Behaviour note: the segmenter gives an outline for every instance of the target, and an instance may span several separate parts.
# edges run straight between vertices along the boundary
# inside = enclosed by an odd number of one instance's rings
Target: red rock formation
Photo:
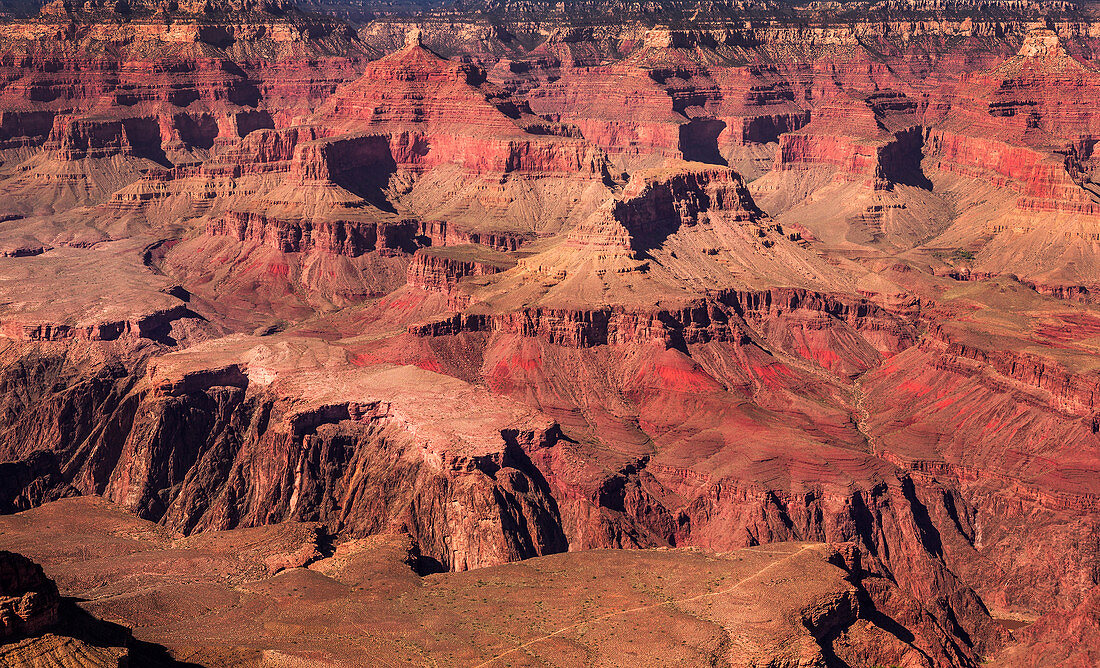
[[[1100,35],[1088,21],[1029,34],[1011,20],[806,21],[806,7],[773,19],[648,30],[626,22],[565,28],[541,41],[539,21],[489,27],[450,16],[401,48],[405,21],[377,21],[361,33],[391,53],[379,58],[338,23],[243,2],[241,20],[226,20],[222,6],[135,10],[127,22],[102,7],[50,6],[48,18],[0,25],[0,207],[0,511],[19,511],[76,493],[105,496],[170,529],[192,534],[307,520],[340,540],[404,532],[423,556],[458,571],[580,548],[697,547],[715,551],[801,540],[846,543],[828,556],[853,587],[796,611],[804,652],[783,661],[973,666],[1008,638],[989,615],[1026,619],[1073,609],[1073,629],[1089,634],[1097,549],[1087,540],[1097,525],[1095,318],[1087,297],[1097,291],[1094,68],[1088,61]],[[293,579],[329,557],[317,539],[270,554],[263,567]],[[1019,657],[1034,657],[1059,636],[1049,621],[1019,639]],[[924,3],[888,3],[867,12],[939,13]],[[1026,286],[1080,303],[1045,300]]]
[[[1096,649],[1100,640],[1100,602],[1097,593],[1094,589],[1080,605],[1070,610],[1060,610],[1046,616],[1019,632],[1021,639],[1020,645],[1012,647],[997,657],[998,664],[1008,666],[1039,666],[1054,663],[1066,666],[1083,667],[1094,665],[1099,658]]]
[[[1031,540],[1048,546],[1067,540],[1067,527],[1079,513],[1091,518],[1100,499],[1085,473],[1099,466],[1087,444],[1095,441],[1093,397],[1096,379],[1071,375],[1052,362],[1004,352],[993,354],[957,344],[928,344],[900,355],[870,377],[864,387],[870,413],[868,431],[876,450],[888,459],[925,476],[957,480],[967,502],[978,510],[974,522],[981,528],[964,543],[953,546],[960,564],[969,559],[966,569],[975,568],[974,582],[985,579],[979,589],[990,603],[1006,609],[1046,609],[1040,601],[1074,601],[1090,587],[1088,574],[1096,557],[1091,549],[1072,550],[1062,566],[1054,569],[1034,564],[1043,560],[1037,555],[992,560],[973,550],[1005,540],[1004,532],[1013,532],[1020,517],[1031,517]],[[1064,451],[1063,444],[1075,444]]]
[[[393,162],[402,167],[422,169],[443,164],[458,164],[477,174],[488,172],[582,173],[600,179],[606,168],[599,151],[582,142],[549,136],[534,137],[524,132],[521,122],[526,110],[509,97],[505,91],[486,82],[484,71],[476,67],[443,59],[421,46],[415,35],[405,48],[370,64],[360,79],[338,90],[319,112],[328,122],[344,129],[374,128],[391,131],[390,150]]]
[[[327,523],[332,530],[363,534],[401,527],[416,538],[422,551],[457,571],[565,549],[554,504],[523,451],[556,439],[556,426],[529,410],[498,401],[456,380],[409,368],[344,371],[345,384],[333,386],[322,369],[340,353],[305,342],[268,343],[237,339],[228,350],[215,346],[157,360],[147,379],[121,401],[106,379],[108,397],[49,397],[41,409],[64,411],[65,402],[115,413],[113,429],[89,436],[97,445],[79,471],[68,473],[83,492],[104,494],[142,515],[184,531],[259,525],[290,519],[311,519]],[[9,433],[8,452],[25,453],[35,447],[37,432]],[[226,350],[249,351],[249,365],[214,363]],[[54,448],[59,453],[84,441],[75,433]],[[439,412],[443,396],[457,412],[449,417]],[[472,401],[485,404],[475,417],[465,417]],[[428,383],[438,383],[437,400],[429,399]],[[309,365],[329,355],[329,362],[313,369]],[[50,429],[50,419],[44,419],[37,433]],[[455,419],[473,420],[461,429]],[[408,394],[411,381],[420,391]]]
[[[877,189],[889,189],[894,182],[919,171],[921,156],[921,129],[915,116],[916,104],[901,94],[884,92],[871,95],[866,99],[838,99],[814,109],[810,125],[781,137],[776,163],[778,169],[790,169],[800,165],[828,165],[836,168],[840,178],[863,182]]]
[[[412,246],[417,224],[413,221],[400,221],[388,224],[375,221],[333,220],[271,220],[261,213],[229,212],[224,216],[208,224],[205,233],[214,236],[225,235],[241,241],[266,245],[285,253],[306,253],[317,251],[353,257],[372,251],[402,252]]]
[[[0,553],[0,640],[27,635],[37,635],[57,622],[60,598],[56,585],[45,576],[42,567],[19,554],[5,551]]]
[[[457,291],[456,287],[461,280],[467,277],[489,276],[506,270],[515,265],[515,261],[504,255],[471,247],[453,246],[448,248],[436,249],[422,249],[417,252],[410,263],[407,278],[407,284],[412,287],[430,291],[441,292],[453,298],[452,308],[460,310],[468,306],[468,298]]]

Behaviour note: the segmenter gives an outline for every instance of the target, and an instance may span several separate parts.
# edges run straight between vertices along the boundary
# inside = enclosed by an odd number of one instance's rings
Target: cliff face
[[[417,227],[415,221],[402,221],[389,224],[376,221],[351,221],[329,220],[315,222],[298,220],[272,220],[257,212],[228,212],[225,216],[209,224],[205,231],[210,236],[229,236],[239,241],[265,245],[285,253],[309,253],[315,251],[351,257],[374,251],[400,253],[412,246]]]
[[[337,353],[292,340],[272,348],[259,341],[241,340],[230,347],[256,357],[254,365],[215,363],[226,352],[213,347],[192,361],[183,354],[158,359],[143,377],[133,353],[108,358],[98,380],[63,389],[41,387],[42,394],[21,399],[42,417],[34,424],[6,424],[5,457],[38,465],[40,442],[56,443],[49,452],[65,469],[34,478],[24,495],[37,487],[48,495],[74,487],[84,493],[102,494],[143,516],[184,532],[260,525],[287,520],[319,521],[338,532],[362,535],[399,529],[414,535],[423,553],[454,570],[465,570],[565,549],[555,502],[523,451],[557,439],[554,423],[514,408],[480,414],[469,433],[430,408],[429,392],[416,396],[398,389],[411,383],[426,391],[430,382],[442,383],[434,393],[454,410],[469,404],[457,396],[474,390],[437,374],[406,369],[348,375],[346,385],[325,389],[331,400],[311,396],[323,376],[310,377],[311,359]],[[39,373],[61,380],[73,372],[70,360],[39,358]],[[402,396],[348,400],[355,386],[374,393],[387,384]],[[38,352],[6,367],[9,386]],[[87,351],[94,358],[107,351],[93,347]],[[75,412],[83,416],[74,424],[65,417]],[[37,385],[37,380],[24,377],[22,387]],[[490,407],[496,403],[486,395],[477,398]],[[20,399],[8,394],[9,408]]]
[[[836,169],[840,178],[860,182],[875,189],[888,189],[898,182],[918,182],[926,177],[919,173],[922,156],[922,134],[917,103],[899,92],[882,92],[869,95],[866,99],[837,99],[816,107],[811,124],[781,136],[775,166],[780,169],[793,169],[803,165],[827,165]]]
[[[73,445],[52,450],[70,463],[63,478],[86,493],[99,493],[146,518],[187,533],[297,520],[320,522],[331,532],[352,537],[399,530],[411,536],[421,553],[453,571],[486,566],[574,548],[692,545],[718,550],[788,540],[857,541],[867,551],[863,566],[882,580],[872,597],[880,611],[920,634],[915,647],[935,665],[967,663],[997,637],[979,600],[929,551],[930,515],[944,515],[937,485],[919,486],[859,453],[849,465],[850,480],[817,487],[812,460],[788,463],[797,493],[780,491],[763,471],[756,480],[665,464],[668,454],[604,473],[582,462],[573,440],[548,418],[447,377],[406,367],[346,368],[341,352],[307,340],[229,338],[154,359],[146,370],[102,386],[95,396],[77,397],[72,390],[33,399],[38,414],[70,405],[97,406],[95,422],[112,426],[97,433],[65,435]],[[653,410],[666,394],[641,377],[623,387],[640,408],[645,429],[663,431]],[[9,429],[6,442],[32,452],[41,434]],[[691,374],[676,376],[661,370],[658,377],[670,387],[690,387]],[[522,386],[495,375],[491,383],[508,394],[522,393]],[[973,642],[959,645],[953,638],[965,632]]]
[[[507,562],[565,549],[552,499],[538,484],[539,475],[515,444],[518,440],[553,438],[545,430],[500,431],[498,452],[472,455],[443,451],[423,451],[424,445],[409,441],[410,427],[380,405],[328,405],[286,417],[277,399],[268,396],[246,401],[244,388],[199,387],[183,395],[143,400],[104,494],[140,515],[187,532],[261,525],[288,520],[320,521],[334,533],[365,535],[397,529],[413,535],[422,554],[434,558],[450,570],[464,570]],[[285,432],[255,423],[268,420],[289,423]]]
[[[784,398],[792,383],[810,382],[781,351],[766,352],[751,340],[764,338],[745,322],[737,339],[714,337],[687,342],[686,354],[668,348],[660,338],[623,339],[581,347],[569,338],[554,339],[553,331],[499,330],[482,343],[481,372],[493,390],[515,397],[528,397],[559,417],[570,439],[533,450],[529,458],[543,472],[560,508],[564,534],[573,548],[634,548],[658,545],[693,545],[716,551],[786,540],[852,540],[862,545],[866,562],[886,578],[879,605],[907,628],[925,628],[919,646],[935,666],[969,662],[984,647],[996,646],[998,631],[988,623],[984,606],[941,560],[940,541],[962,540],[966,519],[958,526],[949,518],[968,503],[953,486],[912,477],[863,449],[847,413],[801,413]],[[744,295],[742,301],[758,305],[756,327],[778,329],[787,312],[772,298]],[[974,643],[968,646],[935,639],[938,628],[966,628]],[[768,430],[804,422],[815,426],[820,436],[773,435]],[[749,396],[760,408],[745,412],[737,407]],[[837,368],[859,367],[858,359],[846,359]],[[830,393],[828,381],[816,389],[800,391]],[[743,467],[728,464],[733,459],[747,462]],[[607,453],[594,458],[584,452]],[[616,442],[614,455],[606,448]]]
[[[990,603],[1008,609],[1047,609],[1055,601],[1070,607],[1094,587],[1097,547],[1090,543],[1065,552],[1063,546],[1074,531],[1087,530],[1100,498],[1080,474],[1094,465],[1096,379],[1092,373],[1072,373],[1054,360],[1005,351],[993,351],[952,340],[952,335],[940,330],[923,344],[900,355],[865,378],[863,387],[869,411],[868,430],[884,457],[924,479],[955,478],[966,504],[974,508],[973,529],[963,543],[945,543],[945,554],[978,581],[996,582],[978,588]],[[1068,555],[1053,567],[1035,547],[1006,560],[992,554],[1023,521],[1029,522],[1032,543],[1046,552]],[[979,443],[970,435],[982,433]]]
[[[60,598],[56,585],[44,575],[41,567],[21,555],[3,551],[0,555],[0,640],[27,635],[37,635],[57,622]]]
[[[1097,565],[1098,494],[1097,285],[1096,51],[1100,30],[1070,6],[996,3],[1000,18],[981,17],[969,3],[895,3],[827,9],[720,4],[674,28],[637,21],[548,22],[508,2],[492,26],[449,13],[413,22],[381,17],[360,31],[280,5],[100,6],[52,4],[42,18],[0,24],[0,513],[46,514],[100,496],[190,545],[276,536],[308,522],[313,538],[265,556],[293,582],[363,565],[356,547],[392,542],[423,571],[509,568],[510,562],[575,564],[571,550],[645,549],[627,561],[689,546],[711,554],[763,546],[801,563],[799,540],[833,543],[821,553],[843,585],[784,611],[783,642],[742,647],[696,615],[697,592],[676,600],[686,609],[685,664],[755,655],[779,665],[832,663],[973,666],[994,655],[1032,658],[1057,640],[1060,614],[1089,638]],[[490,639],[447,659],[507,658],[583,626],[583,611],[523,646]],[[1031,631],[1008,631],[993,621],[1043,618]],[[720,628],[748,628],[729,601]],[[1063,13],[1045,29],[1032,24],[1040,9]]]

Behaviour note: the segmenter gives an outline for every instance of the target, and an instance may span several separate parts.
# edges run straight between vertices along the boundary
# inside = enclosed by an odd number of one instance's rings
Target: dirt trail
[[[538,637],[514,647],[479,664],[474,668],[484,668],[509,655],[532,646],[538,643],[558,636],[568,631],[585,625],[598,623],[614,617],[676,604],[685,603],[725,594],[732,592],[747,582],[759,577],[779,565],[791,560],[815,546],[811,545],[805,545],[793,553],[772,552],[766,554],[788,554],[784,558],[773,561],[756,572],[721,590],[706,592],[689,597],[640,606],[608,613],[595,618],[584,620],[561,628],[551,633]]]

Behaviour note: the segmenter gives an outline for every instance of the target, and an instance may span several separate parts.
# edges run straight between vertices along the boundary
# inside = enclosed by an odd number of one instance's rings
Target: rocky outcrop
[[[456,246],[470,244],[483,245],[498,251],[515,251],[525,244],[533,240],[533,235],[528,233],[505,230],[489,232],[481,232],[473,230],[467,230],[446,221],[428,220],[420,222],[418,235],[427,239],[432,246]]]
[[[111,341],[124,337],[143,338],[156,340],[162,338],[171,328],[171,322],[188,316],[190,312],[185,305],[179,304],[174,306],[138,316],[134,320],[112,321],[73,325],[62,323],[27,322],[16,317],[0,319],[0,335],[15,340],[38,341],[61,341],[71,339],[91,341]]]
[[[135,662],[155,661],[159,658],[156,651],[129,652],[132,647],[144,650],[151,646],[135,641],[126,628],[94,619],[62,597],[54,581],[44,575],[43,567],[23,555],[8,551],[0,551],[0,664],[7,666],[47,666],[91,668],[113,668]]]
[[[627,230],[636,249],[649,248],[681,226],[691,226],[697,224],[703,214],[709,210],[721,211],[730,222],[750,222],[760,217],[761,213],[752,200],[740,176],[730,170],[716,169],[684,171],[671,176],[634,179],[613,207],[612,214]]]
[[[1036,391],[1036,399],[1041,405],[1082,417],[1090,417],[1100,409],[1100,374],[1073,372],[1051,358],[1007,350],[988,350],[968,341],[959,341],[944,326],[935,326],[921,345],[922,349],[937,355],[936,366],[966,374],[988,369],[999,375]]]
[[[692,493],[685,505],[673,509],[661,502],[662,496],[681,488],[676,471],[645,467],[605,481],[601,488],[587,499],[578,498],[576,483],[563,476],[562,462],[550,460],[553,454],[534,459],[549,470],[548,481],[571,501],[562,508],[584,518],[583,505],[597,501],[600,508],[617,512],[597,527],[573,528],[583,532],[577,539],[585,547],[641,547],[653,544],[692,545],[714,550],[794,540],[853,541],[861,547],[863,573],[872,573],[870,602],[881,614],[916,632],[919,640],[914,641],[927,665],[966,665],[999,644],[1000,630],[992,623],[980,599],[949,570],[931,546],[940,530],[928,521],[925,501],[945,493],[933,486],[919,490],[910,478],[891,479],[856,490],[843,491],[821,488],[793,493],[725,480],[687,481]],[[972,645],[954,640],[963,635],[970,636]]]
[[[234,211],[208,224],[205,233],[213,236],[224,235],[243,242],[262,244],[286,253],[307,253],[316,251],[354,257],[373,251],[400,253],[407,252],[413,246],[418,226],[415,221],[397,221],[392,223],[346,220],[277,220],[257,212],[238,212]]]
[[[553,438],[545,431],[499,432],[500,448],[497,452],[473,455],[421,449],[425,446],[410,441],[404,416],[384,404],[334,404],[287,415],[281,398],[271,396],[248,400],[244,391],[213,387],[201,392],[144,401],[105,494],[146,517],[185,531],[251,526],[293,519],[320,521],[347,535],[364,535],[394,529],[409,531],[422,552],[455,571],[501,563],[564,549],[551,498],[538,489],[537,474],[509,441]],[[259,452],[283,453],[275,459],[257,460]],[[163,470],[160,461],[179,461],[176,470]],[[198,474],[212,466],[223,467],[221,475]],[[211,430],[199,439],[194,431],[201,423]],[[259,420],[281,421],[265,430]],[[164,497],[162,492],[174,487],[179,493]],[[217,499],[209,507],[203,498]]]
[[[826,320],[842,321],[873,338],[881,333],[885,347],[897,350],[904,347],[915,337],[912,328],[893,314],[868,302],[812,293],[796,289],[775,289],[766,292],[732,291],[718,295],[714,301],[705,300],[674,310],[633,310],[622,306],[588,310],[576,309],[529,308],[512,313],[493,315],[473,313],[457,314],[438,321],[409,326],[409,333],[419,336],[444,336],[467,332],[498,332],[541,338],[555,344],[573,347],[658,343],[669,346],[711,341],[748,342],[753,327],[762,328],[768,321],[792,312],[818,313]]]
[[[436,248],[427,248],[418,250],[410,263],[407,278],[408,285],[421,289],[443,293],[455,298],[454,305],[458,311],[468,305],[468,299],[464,299],[457,289],[459,282],[466,277],[489,276],[505,271],[515,265],[515,260],[501,253],[472,246],[460,246]]]
[[[58,622],[58,611],[60,596],[54,582],[45,576],[42,567],[19,554],[3,551],[0,555],[0,644],[21,636],[38,635]]]
[[[1069,370],[1062,362],[1013,349],[1009,344],[993,348],[988,339],[943,326],[916,348],[905,351],[862,379],[862,403],[868,413],[863,426],[876,453],[924,480],[951,481],[964,501],[974,530],[964,532],[964,541],[944,541],[944,556],[975,586],[989,604],[1010,612],[1050,611],[1052,601],[1076,602],[1095,585],[1096,546],[1072,538],[1092,523],[1100,496],[1088,473],[1098,466],[1092,445],[1097,441],[1093,373]],[[1022,521],[1030,525],[1028,545],[1020,545],[1011,537]],[[1060,553],[1057,567],[1045,562],[1043,553]]]
[[[236,656],[254,656],[276,643],[279,656],[345,663],[363,651],[354,632],[359,615],[377,620],[375,657],[385,661],[425,655],[447,660],[460,655],[482,662],[506,662],[534,647],[547,662],[567,660],[577,648],[614,659],[627,656],[618,646],[624,634],[635,635],[631,647],[656,660],[691,659],[819,664],[834,656],[848,663],[934,665],[918,647],[925,629],[900,625],[895,592],[856,544],[789,543],[717,553],[696,549],[570,551],[469,573],[432,573],[429,588],[410,567],[422,563],[408,537],[394,534],[344,541],[316,552],[306,563],[283,560],[315,549],[315,526],[294,523],[176,538],[103,502],[88,498],[41,507],[20,518],[0,518],[0,527],[15,546],[42,559],[60,579],[73,582],[69,591],[100,615],[135,625],[139,638],[156,638],[171,653],[212,664]],[[530,624],[559,592],[591,591],[588,608],[543,630]],[[52,549],[38,543],[25,524],[61,524]],[[240,605],[284,620],[277,630],[234,614]],[[146,601],[174,581],[173,597],[163,597],[152,615],[132,599]],[[434,626],[449,627],[453,650],[439,647],[431,638]],[[189,617],[185,628],[171,622],[201,602],[207,612]],[[357,610],[357,618],[332,620],[333,607]],[[321,628],[336,633],[321,644],[311,642]],[[638,615],[655,622],[656,629],[636,629]],[[228,645],[221,639],[229,630],[247,629]],[[102,575],[109,571],[127,576],[113,580]],[[568,647],[559,648],[556,638],[569,638]],[[664,622],[679,619],[670,634]],[[492,614],[504,606],[511,616]],[[131,661],[150,659],[135,653]]]
[[[1019,631],[1020,642],[1001,653],[996,659],[999,665],[1017,667],[1033,667],[1055,662],[1068,666],[1087,666],[1100,660],[1096,649],[1100,640],[1100,596],[1094,589],[1081,604],[1070,610],[1060,610],[1045,617]]]
[[[42,419],[5,425],[5,458],[33,452],[54,428],[64,431],[50,438],[53,453],[82,454],[59,477],[82,492],[106,495],[142,516],[184,532],[261,525],[293,519],[323,522],[332,531],[361,536],[400,528],[414,536],[422,552],[455,571],[490,565],[566,549],[555,502],[524,452],[556,441],[556,425],[533,411],[496,399],[457,380],[411,368],[343,369],[337,385],[315,363],[339,352],[307,341],[275,344],[232,338],[214,347],[199,347],[193,355],[159,357],[145,381],[136,369],[127,374],[117,361],[104,367],[99,381],[56,393],[38,385],[30,401]],[[245,365],[220,362],[222,355],[234,360],[239,352],[253,360]],[[56,360],[40,372],[57,376],[66,363]],[[83,416],[74,424],[64,416],[74,410]]]
[[[728,314],[721,308],[701,303],[674,311],[633,312],[621,307],[592,310],[572,310],[540,308],[493,316],[462,314],[451,316],[446,319],[409,327],[409,333],[419,336],[444,336],[467,332],[500,332],[540,338],[554,344],[575,347],[587,347],[613,344],[641,344],[656,342],[666,345],[703,342],[712,340],[741,341],[745,336],[735,324],[730,324]]]
[[[65,481],[55,454],[48,450],[37,450],[21,459],[0,463],[0,507],[0,513],[13,513],[35,507],[47,502],[79,493]]]
[[[780,137],[776,165],[777,169],[792,169],[808,165],[825,165],[835,168],[839,178],[864,183],[876,189],[889,189],[897,182],[915,183],[924,178],[920,172],[923,144],[922,130],[915,114],[918,105],[901,93],[879,92],[862,99],[836,99],[815,109],[808,125]]]
[[[43,147],[47,150],[56,150],[58,159],[67,160],[108,157],[114,155],[124,155],[142,157],[154,155],[161,150],[162,138],[155,118],[103,119],[76,118],[60,116],[55,121],[49,139]]]
[[[58,248],[31,256],[11,258],[0,281],[0,295],[11,296],[0,307],[0,338],[21,341],[105,341],[145,339],[168,343],[175,340],[173,336],[185,337],[192,326],[203,329],[202,318],[188,309],[185,292],[163,277],[150,272],[141,263],[141,246],[131,241],[106,243],[94,250],[70,247]],[[103,280],[103,275],[116,275],[117,280],[109,284]],[[58,299],[59,290],[69,291],[65,298]]]
[[[336,542],[408,536],[406,556],[425,570],[483,568],[580,548],[696,547],[716,551],[810,540],[845,545],[826,554],[843,585],[786,611],[798,644],[758,653],[775,662],[975,666],[1004,639],[987,611],[1023,618],[1086,606],[1096,581],[1096,492],[1098,399],[1091,356],[1099,326],[1085,305],[1095,290],[1096,193],[1096,26],[1084,20],[1026,34],[1034,9],[1008,0],[983,19],[973,4],[922,2],[776,8],[720,3],[670,29],[629,21],[513,21],[515,3],[493,7],[494,25],[434,15],[402,45],[407,22],[390,17],[364,28],[377,53],[337,24],[276,5],[160,7],[134,5],[125,21],[110,6],[51,4],[45,19],[0,25],[0,149],[0,512],[20,512],[76,494],[105,497],[197,545],[220,530],[278,532],[274,524],[309,523],[312,539],[281,547],[258,562],[270,576],[309,582]],[[679,661],[703,663],[753,654],[733,635]],[[989,278],[1011,269],[1038,290],[1084,303],[1062,304]],[[514,645],[482,646],[451,662],[512,655]]]
[[[931,130],[927,139],[928,154],[938,169],[971,177],[984,179],[993,178],[996,184],[1019,193],[1016,204],[1022,211],[1049,211],[1095,215],[1100,214],[1100,207],[1093,196],[1071,177],[1075,168],[1071,159],[1064,156],[1046,154],[1029,147],[1009,144],[992,137],[977,137],[958,134],[943,130]]]
[[[563,173],[601,180],[607,173],[606,157],[590,144],[575,139],[526,133],[521,122],[526,111],[503,91],[485,82],[485,71],[472,65],[445,60],[423,47],[414,39],[408,46],[367,66],[362,78],[340,89],[319,111],[329,124],[350,129],[368,127],[389,132],[391,160],[404,169],[422,169],[447,164],[457,164],[474,173]]]

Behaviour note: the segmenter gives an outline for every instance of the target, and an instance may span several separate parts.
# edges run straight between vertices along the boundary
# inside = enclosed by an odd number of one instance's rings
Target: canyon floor
[[[1100,57],[1100,17],[1093,3],[740,3],[524,2],[357,6],[334,0],[303,6],[246,0],[168,3],[52,1],[44,6],[5,5],[0,32],[0,666],[659,665],[770,666],[1096,666],[1100,661]]]
[[[626,666],[655,657],[683,665],[705,664],[715,655],[734,650],[749,664],[781,657],[795,661],[821,653],[815,635],[840,632],[866,633],[874,623],[858,617],[860,589],[850,581],[851,546],[787,543],[715,554],[690,549],[581,551],[459,573],[417,576],[410,562],[408,541],[391,535],[345,541],[327,557],[315,551],[315,527],[297,524],[214,532],[178,540],[156,525],[95,500],[83,498],[57,502],[5,519],[2,530],[11,547],[40,561],[82,608],[99,619],[126,622],[137,638],[156,638],[178,662],[212,665],[416,665],[428,660],[447,665],[563,665],[606,657],[608,662]],[[306,566],[300,555],[303,545],[312,556]],[[43,540],[43,530],[61,538]]]

